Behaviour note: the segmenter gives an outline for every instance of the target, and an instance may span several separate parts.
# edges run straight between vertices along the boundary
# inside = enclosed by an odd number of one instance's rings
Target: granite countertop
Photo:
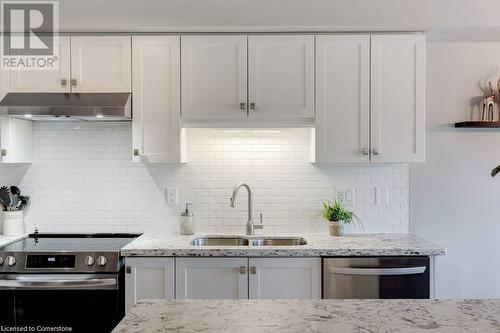
[[[310,332],[363,332],[370,333],[385,332],[389,333],[414,332],[458,333],[483,332],[500,332],[500,300],[198,300],[182,301],[144,300],[132,309],[113,331],[113,333],[166,332],[203,332],[207,333],[234,332],[295,332],[299,333]]]
[[[13,236],[5,236],[0,234],[0,247],[2,247],[24,238],[28,236],[27,235]]]
[[[276,256],[283,257],[298,256],[306,257],[329,256],[418,256],[441,255],[446,254],[446,249],[412,234],[354,234],[341,237],[332,237],[327,234],[304,234],[287,236],[299,236],[307,239],[307,245],[297,246],[190,246],[190,240],[201,235],[187,236],[144,234],[124,247],[121,251],[122,256],[244,256]],[[261,235],[247,237],[262,237]],[[283,234],[278,237],[285,237]]]

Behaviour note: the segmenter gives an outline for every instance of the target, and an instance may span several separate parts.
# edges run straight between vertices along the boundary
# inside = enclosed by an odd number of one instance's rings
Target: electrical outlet
[[[389,200],[388,197],[388,189],[384,187],[376,187],[375,190],[375,204],[378,205],[387,205]]]
[[[354,205],[355,201],[355,189],[353,188],[336,188],[335,190],[336,194],[336,198],[342,203],[345,204]]]
[[[178,206],[178,189],[176,188],[167,188],[166,191],[166,196],[167,204],[171,206]]]

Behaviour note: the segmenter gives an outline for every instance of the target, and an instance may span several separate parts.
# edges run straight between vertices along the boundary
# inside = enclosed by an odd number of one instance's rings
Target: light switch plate
[[[388,199],[388,189],[385,187],[376,187],[375,190],[375,204],[378,205],[387,205],[389,200]]]
[[[335,191],[336,197],[341,203],[349,205],[354,205],[355,201],[355,189],[353,188],[336,188]]]
[[[167,188],[165,192],[166,192],[166,196],[167,204],[171,206],[178,206],[178,189],[176,188]]]

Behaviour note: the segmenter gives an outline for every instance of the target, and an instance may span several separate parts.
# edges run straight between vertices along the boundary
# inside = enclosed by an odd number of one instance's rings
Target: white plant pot
[[[2,211],[3,231],[3,235],[8,236],[16,236],[23,235],[24,231],[23,212],[21,211]]]

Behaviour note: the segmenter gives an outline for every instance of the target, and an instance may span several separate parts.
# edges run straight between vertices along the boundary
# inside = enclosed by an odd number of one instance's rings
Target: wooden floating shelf
[[[500,121],[491,122],[479,121],[463,121],[465,122],[461,122],[455,123],[455,127],[458,128],[500,128]]]

